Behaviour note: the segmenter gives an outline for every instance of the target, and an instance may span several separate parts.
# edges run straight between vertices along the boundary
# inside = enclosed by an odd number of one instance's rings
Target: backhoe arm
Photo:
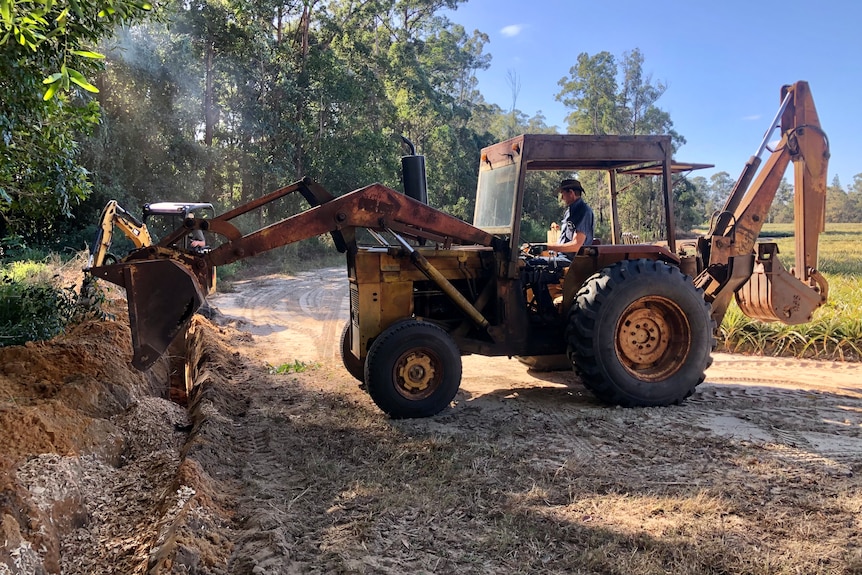
[[[770,128],[758,153],[750,160],[722,210],[714,219],[710,233],[700,240],[700,251],[704,255],[705,269],[695,280],[713,306],[713,319],[720,324],[734,293],[744,313],[757,319],[795,324],[809,321],[811,312],[825,302],[828,286],[817,270],[818,238],[824,227],[827,168],[829,155],[828,141],[821,127],[807,82],[782,87],[782,103],[773,126],[780,118],[781,138],[748,190],[747,185],[772,132]],[[794,212],[796,247],[796,264],[788,274],[778,259],[776,244],[760,244],[755,254],[756,242],[790,161],[794,162]]]
[[[106,205],[101,214],[97,236],[91,249],[88,267],[101,266],[104,262],[113,240],[113,229],[114,225],[120,228],[133,243],[136,248],[152,245],[151,237],[145,224],[119,205],[115,200],[111,200]]]

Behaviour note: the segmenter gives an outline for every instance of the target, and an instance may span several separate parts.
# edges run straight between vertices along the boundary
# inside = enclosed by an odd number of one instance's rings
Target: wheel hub
[[[691,344],[691,329],[687,319],[677,304],[669,299],[657,296],[650,296],[635,301],[621,314],[616,332],[616,350],[623,367],[632,374],[644,381],[660,381],[670,376],[681,368]]]
[[[435,375],[435,371],[432,365],[431,358],[424,354],[420,353],[412,353],[403,359],[398,369],[398,380],[401,386],[406,391],[410,393],[416,393],[426,390],[430,385]]]
[[[667,350],[668,342],[668,327],[662,316],[649,309],[637,309],[623,319],[619,335],[620,347],[623,353],[633,364],[653,364]]]

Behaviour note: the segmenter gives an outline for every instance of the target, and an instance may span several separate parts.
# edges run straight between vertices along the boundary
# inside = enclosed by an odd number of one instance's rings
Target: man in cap
[[[594,237],[594,216],[591,209],[582,198],[583,188],[580,182],[575,179],[564,179],[558,189],[559,196],[567,206],[561,223],[558,243],[547,244],[547,249],[551,251],[574,254],[584,245],[591,245]]]

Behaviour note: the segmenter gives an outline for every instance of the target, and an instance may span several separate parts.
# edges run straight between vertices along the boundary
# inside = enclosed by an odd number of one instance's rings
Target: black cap
[[[560,182],[559,191],[570,190],[577,192],[579,195],[583,193],[583,188],[580,182],[576,179],[565,179]]]

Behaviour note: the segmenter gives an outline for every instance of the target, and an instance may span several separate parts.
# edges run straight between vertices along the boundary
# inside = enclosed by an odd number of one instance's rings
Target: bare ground
[[[431,419],[396,421],[386,418],[339,364],[337,339],[349,305],[342,269],[293,277],[269,276],[237,284],[235,292],[217,295],[211,302],[220,312],[216,324],[199,317],[189,341],[197,387],[187,411],[163,398],[167,365],[149,379],[128,368],[128,331],[121,322],[86,324],[77,332],[48,343],[0,350],[0,533],[0,574],[47,572],[80,573],[752,573],[862,573],[862,365],[718,354],[705,382],[685,404],[674,408],[620,409],[599,405],[570,372],[532,373],[514,359],[464,357],[464,383],[451,409]],[[292,364],[304,372],[273,375],[266,365]]]

